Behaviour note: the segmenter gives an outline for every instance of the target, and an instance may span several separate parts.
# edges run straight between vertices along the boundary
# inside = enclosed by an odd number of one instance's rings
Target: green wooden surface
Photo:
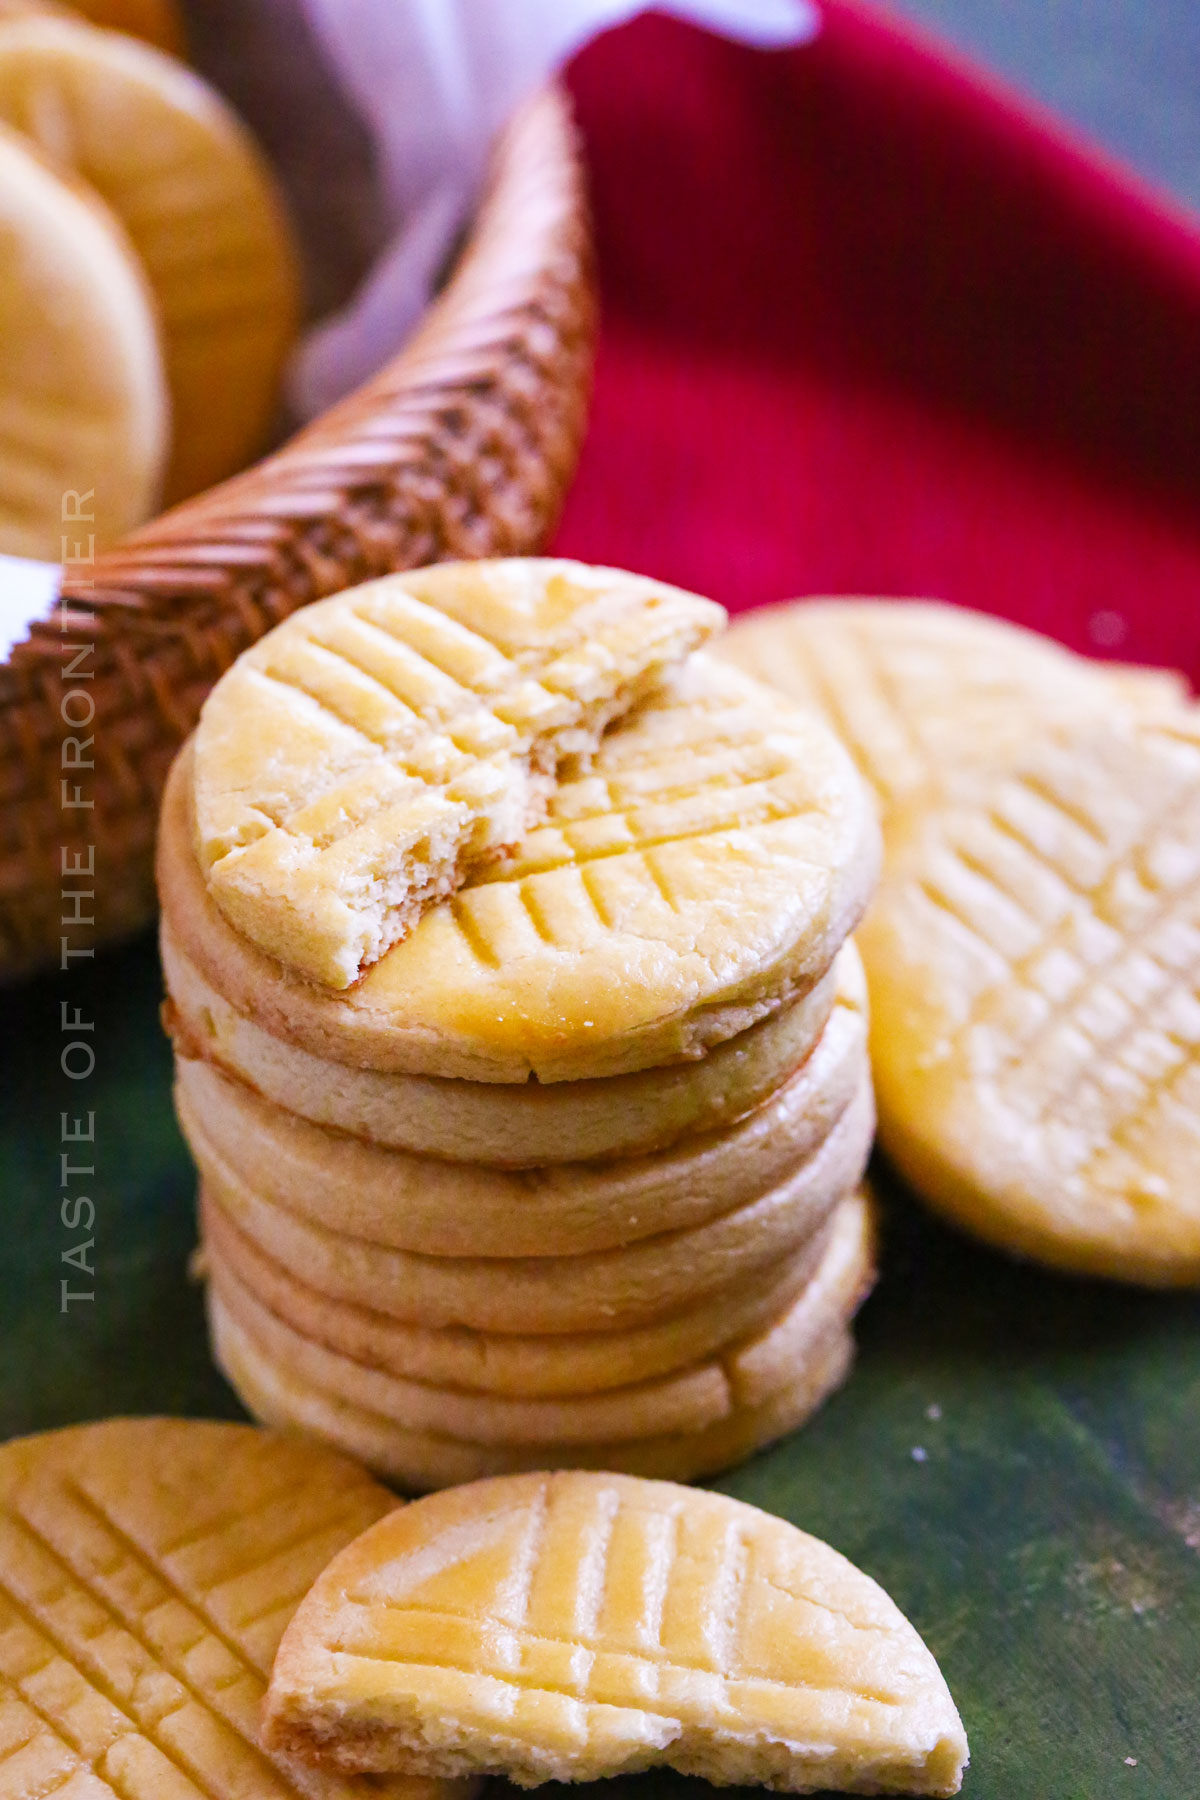
[[[860,1319],[860,1361],[849,1385],[806,1431],[726,1477],[720,1485],[825,1537],[882,1582],[925,1635],[943,1666],[969,1731],[974,1759],[963,1790],[973,1800],[1188,1800],[1200,1794],[1200,1301],[1062,1281],[1011,1264],[952,1236],[891,1192],[884,1278]],[[199,1297],[185,1272],[193,1237],[189,1165],[169,1107],[169,1051],[158,1029],[159,975],[149,940],[75,973],[0,994],[3,1077],[0,1098],[0,1426],[7,1435],[122,1411],[241,1416],[236,1401],[208,1362]],[[60,1278],[81,1279],[59,1256],[81,1237],[60,1223],[60,1113],[96,1112],[96,1178],[85,1187],[95,1201],[95,1300],[60,1313]],[[61,1000],[95,1020],[96,1071],[72,1083],[59,1071]],[[704,1784],[657,1774],[604,1785],[607,1800],[702,1799]]]

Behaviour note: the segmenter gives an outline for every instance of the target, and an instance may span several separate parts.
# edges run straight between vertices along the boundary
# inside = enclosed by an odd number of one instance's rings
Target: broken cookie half
[[[457,889],[475,867],[512,847],[543,814],[557,771],[567,758],[590,755],[603,732],[721,626],[725,614],[716,604],[638,576],[549,558],[445,564],[374,581],[298,611],[245,652],[215,687],[202,710],[192,756],[196,852],[212,898],[237,930],[293,970],[328,987],[344,989],[411,929],[427,906]]]
[[[968,1752],[963,1728],[937,1662],[882,1589],[827,1545],[743,1502],[657,1480],[571,1471],[486,1480],[430,1496],[387,1516],[336,1557],[301,1604],[280,1645],[265,1705],[264,1734],[270,1747],[337,1771],[455,1776],[487,1772],[531,1786],[550,1780],[588,1780],[663,1764],[723,1784],[763,1783],[779,1790],[952,1795],[958,1791]]]

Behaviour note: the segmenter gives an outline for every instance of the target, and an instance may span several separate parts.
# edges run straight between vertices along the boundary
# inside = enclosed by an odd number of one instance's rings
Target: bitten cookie
[[[330,1768],[497,1773],[531,1786],[551,1779],[586,1780],[662,1764],[723,1783],[762,1782],[779,1789],[952,1795],[958,1791],[968,1751],[963,1728],[937,1664],[913,1628],[878,1586],[825,1544],[743,1502],[662,1482],[574,1471],[495,1479],[417,1502],[371,1528],[330,1565],[301,1605],[277,1655],[263,1718],[269,1741]]]
[[[508,859],[481,867],[453,898],[433,906],[345,993],[316,987],[265,955],[227,921],[204,890],[186,821],[190,784],[196,782],[196,842],[210,842],[219,808],[203,799],[200,768],[208,717],[168,783],[160,842],[159,883],[173,938],[228,1003],[270,1032],[323,1058],[373,1070],[509,1083],[604,1078],[696,1056],[806,993],[821,979],[867,903],[878,868],[878,833],[869,796],[845,753],[823,726],[739,674],[698,653],[622,726],[602,739],[593,766],[558,782],[544,821]],[[248,747],[250,777],[256,788],[271,767],[258,737]],[[291,738],[281,783],[309,779]],[[230,714],[230,768],[241,762],[237,719]],[[365,786],[373,819],[380,794],[375,763]],[[207,705],[237,692],[227,675]],[[302,910],[296,933],[304,933],[318,911]],[[266,809],[257,843],[270,841]]]
[[[555,776],[567,757],[592,755],[602,731],[715,630],[725,615],[713,603],[634,575],[545,558],[442,565],[379,579],[298,611],[242,654],[204,703],[189,762],[195,853],[216,906],[252,943],[310,981],[345,989],[416,926],[424,911],[521,838],[544,813]]]

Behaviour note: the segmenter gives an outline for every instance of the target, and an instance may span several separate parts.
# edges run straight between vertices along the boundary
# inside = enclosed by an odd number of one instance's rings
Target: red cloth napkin
[[[604,36],[578,57],[569,74],[590,159],[605,310],[593,422],[556,545],[562,552],[652,572],[739,606],[811,592],[943,596],[1033,625],[1084,651],[1178,665],[1200,679],[1200,231],[1190,218],[968,65],[859,0],[829,0],[822,37],[804,50],[758,53],[654,15]]]

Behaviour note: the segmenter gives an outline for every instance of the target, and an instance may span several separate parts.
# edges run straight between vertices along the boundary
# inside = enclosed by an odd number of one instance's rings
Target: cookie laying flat
[[[741,1501],[661,1483],[579,1471],[497,1479],[417,1502],[371,1528],[321,1575],[283,1638],[263,1715],[268,1741],[332,1768],[500,1772],[528,1786],[552,1779],[585,1780],[662,1764],[724,1783],[762,1782],[786,1790],[954,1794],[968,1754],[963,1729],[937,1664],[915,1631],[878,1586],[825,1544]]]
[[[845,753],[822,725],[699,653],[598,748],[593,769],[559,781],[544,824],[524,837],[518,855],[479,869],[453,899],[434,906],[344,994],[318,988],[260,952],[205,895],[187,824],[188,792],[195,772],[199,842],[215,857],[220,823],[249,817],[221,795],[237,796],[244,715],[233,711],[238,671],[259,685],[258,658],[273,659],[271,633],[220,683],[207,703],[227,745],[200,774],[209,714],[168,782],[159,850],[159,884],[174,940],[229,1004],[267,1030],[317,1056],[368,1069],[506,1083],[592,1079],[692,1058],[755,1024],[820,981],[873,891],[880,849],[871,801]],[[292,736],[280,783],[312,778]],[[247,749],[254,792],[270,770],[258,735]],[[464,575],[435,569],[420,574],[421,592],[436,576],[453,598]],[[260,685],[290,709],[295,692],[267,670]],[[387,793],[387,768],[371,763],[370,792]],[[314,703],[300,712],[324,733],[326,716]],[[294,616],[320,631],[321,604]],[[386,809],[370,830],[397,834]],[[306,907],[298,933],[322,915]],[[235,850],[214,863],[216,872],[242,854]],[[492,583],[502,563],[473,578]],[[588,654],[604,652],[597,626]],[[635,631],[645,658],[644,621]]]
[[[760,1273],[722,1290],[716,1305],[711,1296],[642,1327],[547,1335],[522,1332],[489,1333],[470,1327],[429,1328],[401,1322],[376,1309],[330,1298],[271,1258],[218,1207],[202,1205],[202,1270],[217,1288],[227,1271],[291,1329],[362,1365],[410,1379],[510,1397],[577,1396],[648,1380],[702,1360],[723,1346],[754,1333],[783,1315],[813,1274],[823,1248],[825,1231],[819,1230],[764,1278]]]
[[[429,1256],[360,1241],[311,1223],[246,1185],[197,1130],[190,1137],[208,1203],[221,1209],[266,1255],[331,1297],[375,1309],[403,1321],[432,1328],[470,1326],[486,1331],[573,1332],[643,1324],[662,1318],[755,1273],[762,1277],[806,1240],[860,1178],[870,1150],[875,1118],[869,1084],[865,1082],[823,1142],[773,1189],[701,1224],[588,1254],[505,1258]]]
[[[799,1284],[780,1296],[777,1313],[736,1329],[734,1306],[723,1316],[735,1335],[723,1341],[717,1317],[717,1338],[697,1359],[710,1364],[700,1392],[711,1400],[715,1379],[724,1391],[720,1409],[707,1424],[649,1433],[650,1420],[642,1419],[643,1435],[616,1439],[575,1438],[552,1444],[504,1434],[499,1441],[450,1434],[447,1411],[430,1411],[430,1400],[387,1378],[377,1337],[357,1347],[370,1361],[336,1353],[321,1355],[318,1341],[281,1333],[233,1300],[220,1254],[212,1254],[208,1302],[215,1357],[248,1409],[265,1422],[298,1427],[350,1452],[408,1491],[419,1491],[488,1476],[551,1466],[610,1469],[676,1480],[693,1480],[720,1471],[802,1425],[845,1380],[855,1353],[849,1324],[874,1283],[874,1214],[864,1191],[841,1202],[800,1270]],[[679,1316],[661,1322],[652,1349],[672,1344]],[[558,1357],[565,1340],[544,1339],[547,1365]],[[582,1333],[565,1347],[568,1360],[584,1353]],[[538,1347],[529,1339],[521,1348],[526,1372]],[[616,1339],[616,1333],[592,1333],[593,1337]]]
[[[36,16],[64,18],[83,18],[94,25],[130,34],[176,56],[182,56],[185,51],[185,37],[182,21],[173,0],[73,0],[71,5],[55,0],[0,0],[0,23]]]
[[[405,1491],[420,1492],[502,1474],[531,1471],[556,1460],[564,1467],[617,1470],[651,1478],[692,1482],[721,1472],[804,1425],[845,1381],[854,1362],[854,1339],[847,1325],[836,1326],[808,1352],[798,1373],[756,1404],[740,1404],[725,1417],[703,1429],[647,1438],[571,1445],[555,1459],[545,1446],[494,1446],[416,1429],[320,1389],[268,1355],[221,1306],[217,1295],[210,1295],[210,1321],[215,1359],[248,1409],[263,1422],[302,1431],[345,1449]]]
[[[949,1216],[1004,1248],[1082,1272],[1166,1287],[1200,1282],[1200,713],[1182,707],[1153,719],[1085,724],[1033,741],[967,800],[925,814],[917,807],[893,819],[888,872],[861,941],[872,993],[872,1053],[884,1146],[916,1188]]]
[[[205,701],[190,765],[196,855],[214,901],[251,942],[309,980],[344,989],[414,927],[429,903],[452,893],[472,871],[518,841],[545,809],[554,774],[567,756],[591,753],[602,731],[718,627],[724,614],[712,603],[639,577],[562,561],[515,559],[447,565],[384,578],[296,612],[242,655]]]
[[[693,1134],[658,1154],[513,1171],[407,1154],[307,1123],[202,1061],[179,1060],[175,1101],[188,1140],[208,1145],[239,1180],[259,1194],[324,1228],[368,1242],[434,1256],[510,1257],[580,1255],[695,1226],[759,1196],[786,1179],[822,1143],[868,1079],[865,1015],[839,1005],[814,1050],[772,1097],[733,1124],[706,1134]]]
[[[366,1139],[377,1145],[460,1164],[482,1163],[492,1169],[519,1169],[664,1151],[688,1135],[723,1129],[762,1105],[810,1059],[820,1087],[830,1048],[860,1034],[865,1022],[866,988],[860,960],[851,940],[842,946],[829,972],[796,1000],[691,1060],[622,1075],[553,1083],[490,1083],[401,1074],[334,1063],[273,1035],[225,1001],[181,948],[169,919],[163,918],[159,942],[170,996],[165,1017],[180,1060],[208,1062],[300,1118]],[[166,829],[174,834],[178,821],[166,819]]]
[[[168,502],[197,492],[239,469],[259,450],[277,405],[282,363],[298,325],[298,282],[294,248],[271,171],[247,131],[215,91],[173,58],[116,31],[101,31],[68,18],[28,18],[0,30],[0,119],[29,137],[57,162],[75,171],[99,194],[128,232],[154,293],[175,429],[164,483]]]
[[[1077,657],[1050,639],[984,614],[933,601],[839,599],[799,601],[755,610],[738,618],[718,646],[718,654],[817,712],[838,735],[886,809],[966,768],[982,767],[1022,746],[1035,719],[1049,728],[1057,720],[1080,713],[1100,720],[1119,702],[1152,711],[1179,698],[1186,685],[1171,672],[1107,666]]]
[[[318,1446],[245,1426],[162,1419],[116,1420],[19,1439],[0,1447],[0,1713],[4,1721],[0,1797],[21,1800],[53,1794],[99,1800],[155,1800],[199,1793],[220,1800],[352,1800],[383,1794],[394,1800],[464,1800],[469,1789],[396,1775],[380,1783],[331,1772],[319,1776],[260,1743],[260,1708],[272,1659],[294,1607],[332,1555],[395,1506],[394,1498],[350,1462]]]
[[[367,1360],[338,1351],[295,1328],[255,1294],[226,1261],[210,1255],[209,1274],[216,1306],[238,1323],[271,1361],[322,1392],[386,1416],[408,1428],[500,1448],[542,1444],[545,1454],[570,1462],[572,1445],[651,1438],[701,1430],[732,1413],[738,1404],[759,1402],[804,1369],[808,1350],[853,1315],[868,1286],[858,1266],[868,1231],[865,1199],[853,1195],[840,1204],[834,1219],[815,1236],[808,1279],[777,1314],[748,1333],[731,1333],[713,1354],[649,1379],[643,1377],[583,1394],[507,1396],[448,1386],[380,1367],[372,1345]],[[546,1357],[554,1357],[554,1340],[547,1341]]]
[[[18,135],[0,128],[0,257],[5,275],[0,287],[0,552],[54,561],[85,553],[88,536],[107,543],[143,521],[157,502],[167,444],[168,407],[154,306],[133,249],[114,217],[90,191],[60,174]]]

